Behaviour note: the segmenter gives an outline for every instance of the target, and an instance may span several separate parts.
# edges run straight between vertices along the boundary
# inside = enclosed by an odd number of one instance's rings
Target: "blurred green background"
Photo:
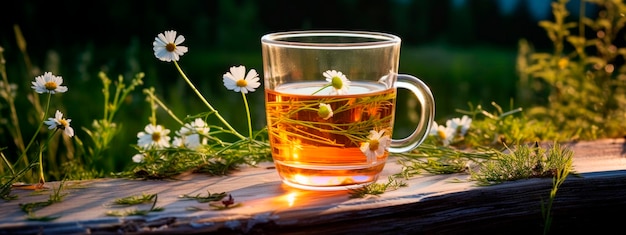
[[[70,88],[68,92],[54,97],[53,107],[63,111],[80,137],[85,138],[81,127],[91,125],[92,120],[102,118],[103,105],[102,85],[97,73],[103,71],[114,80],[119,74],[130,80],[137,72],[146,72],[145,84],[131,95],[115,120],[124,126],[124,133],[114,139],[114,147],[107,154],[110,158],[105,167],[117,171],[122,169],[136,152],[130,145],[136,143],[136,135],[148,122],[150,110],[141,89],[154,85],[157,93],[180,118],[206,111],[205,107],[184,83],[173,64],[160,61],[154,57],[151,45],[156,35],[166,30],[175,30],[186,37],[184,44],[189,50],[178,63],[207,98],[237,130],[246,130],[246,121],[241,96],[225,89],[222,83],[222,76],[231,66],[242,65],[262,73],[260,37],[266,33],[290,30],[321,29],[338,29],[380,31],[394,34],[403,38],[400,72],[418,76],[430,86],[436,101],[436,120],[441,121],[459,115],[454,109],[467,109],[469,103],[487,106],[493,101],[508,109],[511,100],[515,100],[515,106],[523,106],[525,101],[518,99],[516,67],[517,43],[522,38],[529,40],[539,50],[551,48],[544,30],[537,25],[538,21],[551,18],[550,0],[448,0],[434,1],[412,0],[377,0],[295,1],[282,0],[150,1],[143,0],[49,1],[22,0],[13,2],[0,13],[0,45],[4,50],[9,81],[19,86],[17,101],[20,115],[25,117],[34,110],[24,95],[30,92],[30,83],[37,76],[49,71],[64,78],[64,84]],[[409,114],[416,110],[409,98],[403,98],[398,103],[396,135],[403,135],[413,121]],[[255,130],[264,127],[263,92],[260,90],[249,95]],[[17,47],[13,25],[19,25],[27,43],[28,55],[35,69],[28,72],[24,56]],[[0,131],[0,146],[8,146],[7,155],[13,154],[12,138],[4,129]],[[36,120],[25,119],[21,124],[24,135],[29,137],[35,132]],[[161,112],[158,121],[173,131],[178,130],[180,126]],[[8,111],[5,104],[0,104],[0,120],[7,122]],[[574,8],[580,4],[573,0],[570,5]],[[570,9],[575,15],[577,9]]]

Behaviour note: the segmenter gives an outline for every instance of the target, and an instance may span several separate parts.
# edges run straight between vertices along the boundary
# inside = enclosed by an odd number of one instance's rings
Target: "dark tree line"
[[[348,29],[381,31],[393,33],[402,37],[406,44],[417,44],[439,41],[462,45],[485,43],[509,47],[514,46],[519,38],[523,37],[544,43],[545,33],[530,16],[525,4],[519,4],[511,15],[502,15],[498,9],[496,1],[468,0],[463,7],[453,7],[450,1],[392,0],[341,0],[301,1],[279,0],[240,0],[190,1],[138,0],[52,1],[23,0],[13,1],[14,7],[5,8],[0,20],[0,43],[6,48],[13,44],[12,24],[19,24],[33,49],[57,48],[74,44],[92,42],[98,45],[126,45],[133,36],[145,40],[150,40],[159,32],[173,28],[202,42],[208,47],[240,49],[257,48],[260,35],[273,31],[304,29]]]

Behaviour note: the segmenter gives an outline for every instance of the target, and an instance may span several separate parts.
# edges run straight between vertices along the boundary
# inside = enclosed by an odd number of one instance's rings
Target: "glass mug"
[[[285,184],[297,188],[309,190],[343,190],[361,187],[377,180],[389,154],[411,151],[424,141],[427,136],[434,117],[434,100],[429,87],[416,77],[398,73],[401,38],[387,33],[353,31],[293,31],[267,34],[261,37],[264,78],[267,124],[272,157],[279,175]],[[415,95],[421,106],[421,114],[418,124],[412,134],[402,139],[392,139],[397,88],[407,89]]]

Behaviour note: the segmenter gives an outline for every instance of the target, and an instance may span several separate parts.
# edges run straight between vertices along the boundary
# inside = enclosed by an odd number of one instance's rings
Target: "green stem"
[[[325,89],[326,88],[331,86],[333,84],[328,84],[324,86],[319,89],[311,94],[311,95],[315,95],[317,93]]]
[[[43,147],[41,147],[39,151],[39,174],[40,178],[39,181],[42,185],[45,181],[45,179],[43,167]]]
[[[230,130],[231,130],[233,134],[242,139],[245,139],[246,137],[242,135],[231,126],[218,112],[202,95],[196,88],[186,75],[182,70],[178,64],[177,61],[173,61],[177,69],[184,79],[196,94],[202,101],[211,111],[215,113],[216,117]]]
[[[249,107],[246,96],[244,92],[241,92],[243,100],[245,105],[245,109],[247,114],[248,125],[249,135],[249,139],[252,140],[252,131],[251,116]]]
[[[162,101],[151,92],[150,92],[147,94],[151,97],[152,101],[154,101],[163,109],[176,121],[181,125],[184,125],[184,122],[177,117],[176,116],[173,112],[173,111],[168,108]]]
[[[50,102],[52,93],[48,93],[48,99],[46,105],[45,110],[43,113],[41,121],[40,121],[35,133],[32,137],[30,141],[24,150],[20,155],[17,162],[19,162],[27,153],[30,147],[34,142],[38,134],[44,123],[44,121],[45,117],[49,110]],[[26,161],[27,164],[28,162],[28,160],[24,160]]]
[[[100,75],[102,80],[103,80],[103,87],[102,91],[104,96],[103,118],[104,117],[106,121],[109,109],[110,92],[109,94],[110,81],[102,71],[99,75]]]
[[[52,133],[50,133],[44,146],[40,146],[39,151],[39,175],[40,179],[39,180],[39,184],[41,185],[45,184],[45,178],[43,164],[43,153],[45,149],[46,149],[55,133],[60,129],[56,128]]]
[[[15,175],[15,171],[11,163],[10,162],[5,156],[2,152],[0,152],[0,156],[11,172],[11,175]],[[1,172],[0,173],[4,173],[3,171]]]
[[[158,108],[154,105],[155,101],[154,96],[151,96],[149,102],[150,100],[151,114],[150,121],[153,126],[155,126],[157,125],[156,114],[156,108]]]

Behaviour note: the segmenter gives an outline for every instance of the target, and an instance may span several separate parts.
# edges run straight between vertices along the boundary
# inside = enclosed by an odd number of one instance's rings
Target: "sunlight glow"
[[[297,194],[296,192],[293,192],[286,195],[286,199],[288,204],[288,207],[292,207],[294,205]]]

